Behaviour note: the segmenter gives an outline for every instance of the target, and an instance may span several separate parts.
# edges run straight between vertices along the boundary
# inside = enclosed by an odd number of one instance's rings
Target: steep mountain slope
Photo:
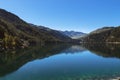
[[[69,37],[62,34],[58,31],[47,28],[43,28],[43,26],[38,26],[30,24],[24,21],[17,16],[13,14],[2,9],[0,9],[0,48],[3,49],[11,48],[22,47],[28,47],[26,46],[37,44],[42,45],[46,43],[50,43],[65,42],[69,42],[73,40]]]
[[[85,34],[87,33],[73,31],[59,31],[62,33],[65,35],[66,35],[72,38],[73,39],[78,39],[88,34]]]
[[[47,39],[44,41],[48,42],[52,42],[56,41],[61,42],[68,42],[72,40],[71,38],[65,35],[60,33],[59,31],[55,30],[42,26],[32,25],[34,27],[38,28],[39,32],[42,32],[39,34],[43,34],[43,36],[45,32],[46,37],[45,39]],[[52,39],[54,40],[49,39],[48,37],[54,38]],[[45,37],[45,36],[44,35],[44,37]]]
[[[107,42],[112,43],[110,42],[114,43],[112,42],[116,43],[120,42],[120,26],[116,27],[106,27],[96,30],[92,32],[87,36],[83,38],[83,42],[87,42],[96,43],[103,42]]]

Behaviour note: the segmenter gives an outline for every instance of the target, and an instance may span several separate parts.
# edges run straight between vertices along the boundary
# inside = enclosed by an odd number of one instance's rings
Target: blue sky
[[[53,29],[62,30],[72,30],[85,32],[87,33],[99,28],[106,26],[116,26],[120,25],[120,0],[0,0],[0,8],[6,9],[6,10],[11,12],[17,15],[24,20],[31,23],[38,25],[42,25]]]

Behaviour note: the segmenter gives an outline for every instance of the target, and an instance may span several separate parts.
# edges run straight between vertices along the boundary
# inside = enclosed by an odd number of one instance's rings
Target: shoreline
[[[120,80],[120,77],[117,77],[113,79],[109,79],[112,80]]]

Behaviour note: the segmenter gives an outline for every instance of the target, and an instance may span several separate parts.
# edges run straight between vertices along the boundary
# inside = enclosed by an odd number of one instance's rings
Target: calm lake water
[[[95,45],[51,45],[47,46],[30,48],[25,50],[13,51],[6,52],[2,53],[0,53],[0,80],[107,80],[118,77],[120,76],[120,45],[112,45],[108,44],[100,45],[102,44],[99,44]]]

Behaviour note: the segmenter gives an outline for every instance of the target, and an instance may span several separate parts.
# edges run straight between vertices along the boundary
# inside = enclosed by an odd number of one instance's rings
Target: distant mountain
[[[120,42],[120,26],[116,27],[104,27],[100,29],[98,29],[90,33],[90,34],[83,38],[83,42],[97,43],[103,42],[101,43],[105,42],[110,43],[114,43],[112,42],[116,43]]]
[[[34,44],[42,45],[48,43],[54,43],[69,42],[74,41],[71,38],[65,35],[64,35],[58,31],[47,28],[42,26],[38,26],[31,24],[28,23],[24,21],[17,16],[5,10],[1,9],[0,10],[0,50],[3,49],[17,48],[18,47],[20,48],[29,46],[30,45],[36,45]]]
[[[78,39],[88,34],[85,34],[87,33],[73,31],[59,31],[62,33],[65,35],[66,35],[72,38],[73,39]]]

